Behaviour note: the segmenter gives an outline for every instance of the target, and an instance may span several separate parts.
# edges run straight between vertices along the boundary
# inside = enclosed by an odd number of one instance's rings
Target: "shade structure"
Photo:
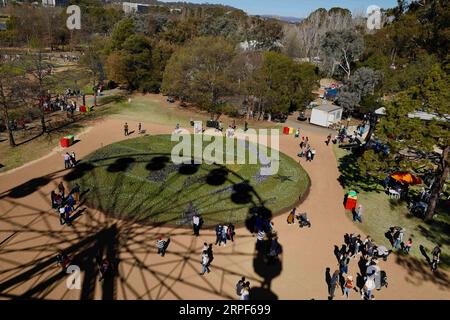
[[[408,184],[412,185],[421,184],[422,182],[422,180],[418,177],[417,177],[410,173],[404,172],[399,172],[391,175],[392,176],[390,177],[399,182]]]

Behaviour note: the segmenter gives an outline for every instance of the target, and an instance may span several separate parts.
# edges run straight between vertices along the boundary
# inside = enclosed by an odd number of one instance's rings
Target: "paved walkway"
[[[238,229],[235,242],[225,247],[215,247],[212,273],[200,277],[200,255],[203,242],[213,242],[215,237],[212,231],[203,232],[199,238],[192,237],[191,230],[162,227],[143,226],[112,219],[95,210],[88,209],[73,223],[73,227],[60,226],[57,215],[50,208],[50,192],[67,172],[63,170],[62,150],[56,149],[51,155],[8,173],[0,175],[0,297],[5,298],[21,295],[35,298],[60,299],[236,299],[234,285],[241,276],[246,276],[259,297],[271,297],[281,299],[327,299],[327,286],[325,280],[325,271],[328,266],[332,272],[338,267],[333,251],[335,245],[342,245],[344,233],[359,232],[357,228],[346,216],[342,207],[343,191],[337,180],[339,174],[331,146],[327,147],[324,142],[326,135],[311,131],[306,133],[317,152],[314,162],[302,164],[310,176],[312,183],[309,197],[300,205],[299,210],[308,212],[313,228],[300,229],[295,225],[286,225],[287,213],[273,219],[283,249],[281,270],[271,270],[272,276],[264,279],[258,274],[267,273],[255,258],[255,240],[245,228]],[[448,273],[440,273],[438,278],[432,276],[426,267],[410,266],[392,256],[388,262],[381,262],[382,269],[386,270],[389,277],[389,288],[374,292],[376,299],[450,299]],[[99,245],[104,246],[106,251],[117,256],[120,261],[117,278],[104,282],[99,282],[93,262],[87,262],[84,270],[81,274],[81,290],[68,290],[66,286],[67,276],[61,273],[54,260],[56,250],[69,248],[77,258],[92,251]],[[105,145],[124,139],[122,132],[122,121],[118,119],[106,119],[97,123],[85,133],[77,137],[82,140],[69,149],[75,151],[79,159]],[[171,235],[171,244],[164,259],[155,253],[155,239],[160,234]],[[293,136],[281,136],[280,149],[295,159],[298,145]],[[143,127],[149,134],[170,132],[174,129],[144,122]],[[349,273],[355,277],[359,271],[356,259],[350,264]],[[130,131],[137,127],[137,123],[129,121]],[[355,291],[350,298],[360,299]],[[338,292],[336,299],[343,299]]]

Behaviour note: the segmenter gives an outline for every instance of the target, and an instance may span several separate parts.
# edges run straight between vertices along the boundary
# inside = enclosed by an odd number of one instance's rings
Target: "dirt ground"
[[[202,242],[215,242],[214,231],[202,231],[200,238],[195,238],[189,229],[146,226],[115,220],[98,211],[85,208],[71,226],[60,226],[58,217],[50,205],[50,193],[68,172],[63,165],[63,150],[56,148],[47,156],[24,166],[0,175],[0,297],[6,299],[18,296],[51,299],[239,299],[235,292],[235,284],[243,275],[249,280],[256,295],[261,298],[296,299],[327,299],[326,268],[330,268],[332,273],[338,266],[333,251],[335,245],[341,247],[345,233],[357,232],[364,236],[346,216],[342,205],[344,193],[337,179],[339,175],[332,147],[324,145],[326,134],[303,128],[317,152],[313,162],[301,164],[309,174],[312,182],[309,197],[297,208],[302,212],[307,211],[313,227],[300,229],[297,225],[286,225],[287,212],[273,219],[283,249],[281,268],[267,270],[255,257],[255,238],[244,228],[237,229],[235,241],[224,247],[214,247],[214,258],[209,275],[199,276]],[[450,278],[447,272],[431,273],[425,264],[413,264],[392,255],[387,262],[380,261],[380,267],[387,272],[390,286],[374,293],[376,299],[450,299]],[[68,249],[76,261],[91,255],[98,248],[104,248],[105,252],[119,261],[117,276],[100,282],[93,261],[83,261],[80,289],[67,289],[66,282],[69,277],[56,266],[55,255],[59,249]],[[137,136],[123,137],[123,119],[108,118],[97,122],[77,137],[80,141],[67,150],[76,152],[78,159],[107,144]],[[297,159],[298,143],[294,137],[283,135],[280,140],[280,150]],[[155,241],[159,235],[170,236],[171,242],[165,257],[160,257],[155,250]],[[143,127],[149,134],[170,133],[174,128],[143,122]],[[349,273],[356,278],[359,269],[355,258],[350,264]],[[127,120],[132,132],[138,123]],[[352,292],[350,299],[360,299],[359,293]],[[336,300],[344,299],[337,288]]]

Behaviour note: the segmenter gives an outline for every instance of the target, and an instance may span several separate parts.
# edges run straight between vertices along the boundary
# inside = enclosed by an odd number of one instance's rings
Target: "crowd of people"
[[[79,205],[80,201],[80,187],[78,183],[75,184],[69,194],[66,194],[66,189],[62,181],[58,185],[56,190],[52,190],[50,195],[51,199],[52,207],[59,214],[60,224],[62,225],[66,224],[71,226],[71,215],[76,209],[76,205],[80,206]]]
[[[337,287],[341,287],[343,296],[349,298],[351,291],[356,288],[353,277],[350,273],[349,266],[352,260],[360,257],[358,264],[360,277],[359,281],[359,291],[361,299],[370,300],[374,299],[373,292],[374,289],[380,290],[388,285],[386,272],[380,269],[379,264],[379,259],[387,260],[387,258],[392,251],[385,248],[386,247],[376,245],[369,235],[363,241],[360,234],[353,233],[344,235],[344,243],[340,248],[336,246],[334,253],[337,259],[338,269],[331,275],[327,278],[329,298],[331,301],[335,296],[335,291]]]
[[[302,158],[304,157],[305,158],[307,162],[309,162],[313,161],[316,154],[316,150],[310,146],[309,136],[302,136],[299,144],[300,150],[299,154],[298,152],[298,157]],[[300,129],[298,129],[296,135],[297,138],[301,138],[299,133]]]

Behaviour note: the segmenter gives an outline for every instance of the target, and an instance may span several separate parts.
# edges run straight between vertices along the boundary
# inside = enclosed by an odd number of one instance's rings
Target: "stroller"
[[[307,213],[306,212],[298,215],[297,218],[299,221],[299,227],[302,228],[306,226],[308,226],[310,229],[311,225],[310,221],[307,217]]]
[[[374,257],[378,258],[382,258],[386,262],[389,255],[392,251],[393,250],[387,250],[387,248],[383,246],[376,246],[374,250]]]

